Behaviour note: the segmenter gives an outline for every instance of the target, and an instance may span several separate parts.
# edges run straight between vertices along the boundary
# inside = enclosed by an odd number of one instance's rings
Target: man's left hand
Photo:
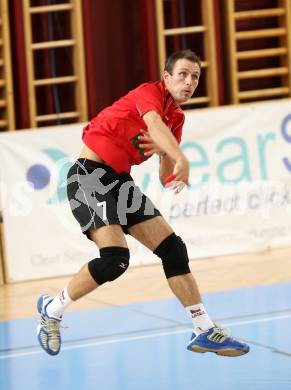
[[[145,157],[146,156],[151,156],[156,153],[156,154],[163,155],[164,153],[154,142],[147,131],[143,129],[141,129],[141,132],[142,134],[138,136],[138,140],[142,143],[139,143],[139,147],[142,149],[143,149]]]

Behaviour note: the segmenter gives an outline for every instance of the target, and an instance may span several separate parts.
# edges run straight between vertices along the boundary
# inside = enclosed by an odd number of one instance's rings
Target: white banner
[[[134,169],[140,182],[142,190],[149,194],[156,205],[162,210],[164,215],[176,232],[182,236],[187,245],[190,257],[193,258],[264,250],[268,248],[291,245],[291,99],[238,106],[229,106],[212,109],[187,111],[184,129],[182,147],[191,164],[191,188],[176,196],[165,190],[156,190],[157,182],[156,169],[150,161]]]
[[[142,189],[154,202],[177,233],[182,236],[187,245],[190,257],[193,258],[260,250],[270,247],[291,245],[291,99],[261,103],[254,105],[232,106],[214,109],[195,110],[186,112],[186,121],[184,129],[182,147],[191,162],[191,187],[176,195],[162,188],[158,180],[158,163],[155,157],[133,169],[133,176]],[[77,223],[72,216],[66,196],[65,179],[69,167],[77,157],[82,146],[81,138],[82,124],[0,134],[0,182],[1,208],[3,212],[6,265],[9,281],[16,281],[71,274],[77,271],[84,263],[98,255],[95,245],[83,236]],[[128,237],[131,254],[131,265],[155,262],[157,258],[141,245]]]
[[[96,250],[92,243],[80,234],[80,230],[71,213],[66,197],[65,189],[62,185],[65,179],[69,165],[67,161],[77,159],[81,146],[80,138],[82,125],[78,125],[48,128],[29,131],[24,130],[0,135],[0,147],[1,165],[0,170],[1,198],[4,226],[4,237],[6,264],[6,269],[9,281],[17,281],[71,274],[78,270],[88,259],[96,257]],[[29,183],[33,183],[34,189]]]

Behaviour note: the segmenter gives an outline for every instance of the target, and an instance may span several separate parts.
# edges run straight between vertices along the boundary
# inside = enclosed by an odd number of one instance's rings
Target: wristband
[[[164,185],[164,186],[174,180],[176,176],[175,174],[172,174],[170,175],[165,179],[163,183]]]

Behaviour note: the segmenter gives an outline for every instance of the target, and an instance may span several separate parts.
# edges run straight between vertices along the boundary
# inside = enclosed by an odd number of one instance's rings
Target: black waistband
[[[97,168],[102,168],[106,170],[107,171],[116,172],[113,168],[108,165],[92,160],[85,158],[80,158],[78,159],[77,159],[76,163],[78,166],[78,163],[85,168],[91,170],[93,170]]]

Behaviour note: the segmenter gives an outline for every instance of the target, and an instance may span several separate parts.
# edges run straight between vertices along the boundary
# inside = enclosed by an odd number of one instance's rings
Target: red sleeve
[[[137,89],[134,97],[136,102],[136,107],[139,113],[140,117],[141,117],[146,113],[150,111],[155,111],[162,116],[163,114],[163,96],[161,92],[157,86],[153,83],[154,84],[145,84],[141,86],[141,87]]]

